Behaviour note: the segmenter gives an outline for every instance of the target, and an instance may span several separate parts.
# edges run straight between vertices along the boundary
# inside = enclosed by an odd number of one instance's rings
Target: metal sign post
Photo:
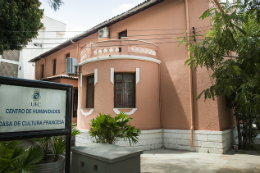
[[[0,76],[0,141],[6,141],[22,139],[35,138],[54,136],[66,135],[66,144],[65,167],[65,172],[69,173],[70,167],[71,130],[71,125],[72,85],[48,82],[44,81],[31,80],[14,78]]]

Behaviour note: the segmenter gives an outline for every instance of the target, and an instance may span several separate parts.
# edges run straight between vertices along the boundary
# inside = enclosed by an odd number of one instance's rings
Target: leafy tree
[[[186,62],[190,67],[194,66],[195,71],[199,67],[205,67],[213,71],[212,78],[215,79],[215,83],[209,88],[204,90],[198,97],[199,99],[203,94],[206,99],[213,99],[217,96],[226,96],[228,105],[228,107],[233,108],[236,119],[238,133],[239,147],[242,148],[251,148],[253,145],[253,140],[256,135],[252,127],[252,123],[259,118],[260,112],[260,57],[260,9],[259,11],[260,4],[254,0],[250,1],[246,0],[243,4],[239,1],[233,4],[225,3],[220,3],[216,0],[214,0],[214,6],[204,12],[200,18],[204,19],[210,16],[212,24],[212,29],[207,32],[206,36],[200,35],[194,35],[201,40],[196,43],[192,42],[193,38],[188,38],[186,37],[180,41],[180,44],[185,44],[190,52],[190,57]],[[230,57],[231,52],[236,52],[237,56],[235,57]]]
[[[48,0],[48,2],[52,9],[53,7],[54,11],[58,10],[61,5],[63,4],[62,0]]]
[[[108,115],[100,113],[98,117],[95,118],[97,119],[92,119],[90,124],[91,128],[89,132],[91,136],[91,137],[95,137],[97,143],[105,143],[114,144],[121,138],[125,140],[128,140],[130,145],[132,144],[130,143],[137,143],[138,141],[138,135],[140,134],[140,130],[135,128],[135,126],[132,126],[128,124],[133,118],[128,118],[127,115],[121,112],[121,113],[112,118],[110,114],[108,114]]]
[[[38,34],[38,30],[44,26],[41,22],[41,19],[43,15],[43,10],[39,8],[41,4],[39,0],[0,0],[0,24],[1,22],[0,29],[0,55],[2,55],[4,50],[20,50],[24,48],[28,43],[32,41],[32,38],[36,38]],[[64,3],[60,0],[48,0],[49,4],[55,11],[59,9],[59,7]]]
[[[4,0],[0,9],[0,24],[1,22],[0,29],[0,54],[3,54],[3,51],[8,50],[20,50],[27,45],[31,40],[37,36],[37,32],[43,25],[40,21],[43,15],[43,10],[39,9],[40,4],[39,0]]]

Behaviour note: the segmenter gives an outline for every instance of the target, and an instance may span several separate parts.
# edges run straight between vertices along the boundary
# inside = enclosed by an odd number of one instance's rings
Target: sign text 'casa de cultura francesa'
[[[25,87],[1,84],[0,87],[0,132],[8,132],[29,131],[46,130],[61,129],[65,129],[66,102],[66,91],[59,90],[55,89],[45,89],[41,88]]]

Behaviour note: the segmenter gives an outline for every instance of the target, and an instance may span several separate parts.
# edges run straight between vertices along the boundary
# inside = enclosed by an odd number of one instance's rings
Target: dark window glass
[[[57,74],[56,73],[56,60],[57,59],[53,60],[53,75]]]
[[[70,57],[70,53],[68,53],[67,55],[66,53],[66,58]]]
[[[127,37],[127,30],[125,30],[123,31],[118,33],[118,39],[121,39],[123,37]]]
[[[135,74],[133,73],[116,73],[115,76],[114,95],[114,107],[117,108],[134,108],[135,106]]]
[[[41,78],[44,78],[44,64],[42,64],[41,67]]]
[[[77,117],[77,113],[78,101],[78,89],[75,88],[73,99],[73,117]]]
[[[87,92],[87,96],[86,103],[87,101],[86,105],[86,108],[94,108],[94,76],[91,76],[87,77],[87,90],[86,94]]]

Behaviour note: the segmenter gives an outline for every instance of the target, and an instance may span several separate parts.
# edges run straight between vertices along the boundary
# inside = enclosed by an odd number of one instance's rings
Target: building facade
[[[177,50],[178,42],[175,38],[184,35],[186,30],[189,37],[194,31],[203,35],[211,28],[210,19],[200,20],[199,16],[211,6],[208,0],[148,0],[126,12],[102,23],[47,52],[30,60],[36,64],[35,79],[43,79],[48,78],[63,83],[72,83],[73,78],[78,77],[77,84],[73,84],[75,97],[78,92],[78,103],[74,102],[77,107],[72,109],[77,111],[77,126],[83,133],[76,138],[76,145],[92,144],[93,140],[88,136],[89,121],[97,116],[99,112],[115,115],[124,112],[133,118],[132,125],[140,128],[142,133],[137,144],[131,147],[147,150],[163,147],[173,149],[215,153],[223,153],[231,147],[233,135],[234,122],[232,112],[226,107],[225,98],[218,98],[214,101],[210,100],[196,99],[199,93],[214,83],[211,77],[211,72],[205,68],[199,69],[195,72],[184,64],[189,54],[185,46],[180,46]],[[75,76],[66,73],[66,60],[69,56],[78,60],[78,70]],[[128,146],[125,141],[119,141],[117,145]],[[58,75],[54,75],[54,69]]]

